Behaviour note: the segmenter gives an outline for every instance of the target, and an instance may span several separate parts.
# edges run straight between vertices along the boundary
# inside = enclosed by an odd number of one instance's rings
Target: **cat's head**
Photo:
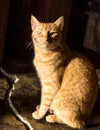
[[[34,16],[31,16],[31,21],[32,35],[32,39],[35,45],[36,46],[41,47],[39,48],[46,49],[44,48],[50,49],[54,48],[58,46],[62,46],[59,44],[61,44],[62,38],[62,32],[64,24],[64,18],[63,16],[59,18],[54,22],[50,23],[42,23],[37,20]]]

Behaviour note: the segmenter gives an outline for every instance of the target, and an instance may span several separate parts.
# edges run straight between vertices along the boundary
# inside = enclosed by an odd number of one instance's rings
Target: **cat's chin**
[[[41,44],[40,47],[43,48],[47,48],[47,45],[43,44]]]

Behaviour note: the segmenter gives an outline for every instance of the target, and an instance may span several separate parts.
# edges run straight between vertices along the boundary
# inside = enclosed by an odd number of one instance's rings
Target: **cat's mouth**
[[[42,43],[42,47],[43,45],[45,47],[50,45],[49,42],[46,41]]]

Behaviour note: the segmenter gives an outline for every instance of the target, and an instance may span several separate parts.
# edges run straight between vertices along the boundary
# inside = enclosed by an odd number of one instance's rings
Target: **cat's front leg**
[[[38,111],[39,111],[40,107],[40,105],[37,105],[36,107],[36,111],[33,112],[32,115],[33,118],[39,120],[37,119],[41,119],[41,117]]]
[[[49,106],[42,105],[42,102],[41,105],[36,106],[36,111],[33,112],[32,115],[33,118],[38,120],[44,117],[44,116],[48,110],[49,108]]]
[[[40,106],[41,105],[37,105],[36,108],[37,112],[39,110]],[[49,108],[48,112],[50,113],[54,113],[52,112],[54,111]]]
[[[41,95],[41,101],[40,106],[36,108],[37,110],[36,111],[32,113],[33,118],[38,119],[36,120],[43,118],[45,114],[46,114],[49,109],[52,102],[53,98],[57,92],[59,87],[53,84],[48,83],[44,83],[46,84],[42,87],[42,95],[41,93],[42,97]]]
[[[41,119],[41,117],[38,112],[40,108],[40,105],[38,105],[36,106],[36,110],[37,111],[33,112],[32,116],[36,119]],[[50,108],[49,111],[48,109],[49,113],[53,113],[53,112]]]
[[[36,106],[36,111],[32,113],[33,118],[38,120],[44,117],[44,116],[49,109],[51,102],[52,101],[47,102],[48,98],[47,100],[46,96],[44,100],[43,96],[44,98],[44,95],[42,95],[41,102],[41,104]]]

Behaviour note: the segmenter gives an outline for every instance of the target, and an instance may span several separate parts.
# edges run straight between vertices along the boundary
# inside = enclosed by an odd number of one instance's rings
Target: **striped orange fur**
[[[32,39],[34,44],[34,48],[35,56],[33,61],[40,79],[42,88],[41,89],[41,101],[39,106],[38,106],[36,111],[32,113],[33,118],[38,119],[39,119],[43,118],[49,109],[51,110],[52,114],[51,114],[46,117],[46,121],[51,122],[51,123],[56,122],[66,124],[74,128],[80,128],[84,126],[91,115],[97,95],[98,89],[98,81],[97,76],[95,70],[93,66],[88,59],[83,56],[80,54],[71,50],[67,47],[67,45],[62,42],[62,32],[64,24],[64,18],[62,17],[58,18],[55,22],[51,23],[42,23],[37,20],[34,16],[31,16],[31,17]]]

